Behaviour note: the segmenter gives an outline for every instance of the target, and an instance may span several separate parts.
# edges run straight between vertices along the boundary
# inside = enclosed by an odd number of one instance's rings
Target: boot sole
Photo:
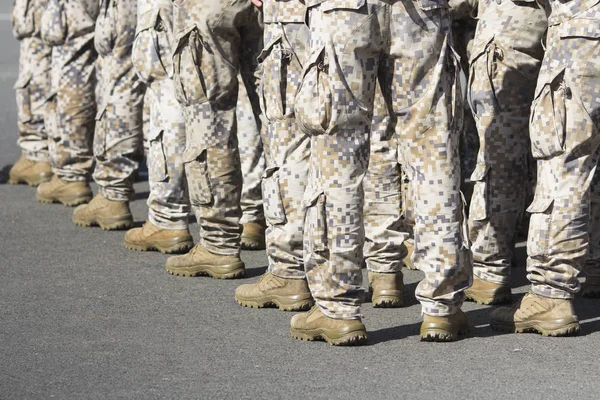
[[[259,243],[242,239],[241,242],[241,248],[244,250],[249,250],[253,251],[258,250],[265,250],[267,245],[263,243]]]
[[[241,248],[244,250],[266,250],[266,243],[264,237],[250,236],[245,236],[242,233],[241,238]]]
[[[250,308],[261,308],[274,307],[284,311],[304,311],[310,309],[314,303],[313,298],[301,299],[290,299],[289,297],[279,296],[266,296],[262,298],[253,300],[241,299],[236,294],[235,299],[239,305]]]
[[[481,305],[486,305],[505,304],[510,303],[512,299],[512,294],[510,293],[504,294],[490,298],[490,297],[479,296],[476,294],[465,292],[465,297],[467,301],[471,301]]]
[[[399,308],[403,306],[403,299],[399,298],[395,296],[378,296],[372,298],[372,303],[373,307],[378,308]]]
[[[129,229],[133,227],[133,221],[131,217],[112,217],[114,218],[99,219],[95,221],[72,219],[72,222],[76,225],[86,227],[98,226],[104,230],[120,230]]]
[[[221,266],[198,265],[187,267],[166,267],[167,272],[172,275],[186,277],[205,276],[209,276],[216,279],[234,279],[243,277],[245,274],[245,264],[242,262],[234,264]]]
[[[290,333],[293,338],[302,341],[324,341],[334,346],[353,346],[365,344],[368,339],[367,332],[364,330],[352,332],[339,336],[335,335],[329,336],[323,329],[303,330],[297,330],[293,328],[290,328]]]
[[[164,254],[168,254],[183,253],[187,252],[194,246],[193,242],[187,242],[172,244],[160,244],[156,243],[150,244],[138,244],[132,243],[125,241],[125,247],[131,250],[144,252],[147,251],[157,251]]]
[[[84,195],[72,196],[56,198],[47,198],[36,194],[36,197],[39,202],[47,204],[59,203],[65,206],[74,207],[83,204],[89,203],[92,199],[92,195]]]
[[[461,329],[456,333],[448,332],[447,330],[441,329],[430,328],[420,332],[420,341],[433,342],[450,342],[458,340],[459,336],[467,335],[469,329]]]
[[[9,176],[7,183],[13,185],[22,184],[26,184],[33,187],[37,187],[39,184],[50,181],[52,177],[52,175],[48,176],[41,176],[36,179],[18,178],[11,177]]]
[[[505,325],[500,323],[490,322],[490,327],[495,330],[507,333],[538,333],[544,336],[549,336],[556,337],[577,335],[580,331],[580,327],[579,322],[570,322],[566,324],[560,321],[556,322],[527,321],[529,322]]]

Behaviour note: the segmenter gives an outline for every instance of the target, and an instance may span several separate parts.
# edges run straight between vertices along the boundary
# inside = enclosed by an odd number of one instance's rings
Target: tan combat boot
[[[166,262],[166,269],[170,274],[180,276],[191,277],[201,275],[207,275],[214,278],[221,279],[233,279],[243,277],[245,273],[245,265],[238,256],[229,256],[219,255],[211,253],[199,244],[196,244],[187,254],[179,256],[170,257]]]
[[[52,177],[53,174],[51,168],[50,163],[46,162],[38,162],[27,159],[22,155],[9,171],[9,175],[8,184],[14,184],[25,183],[31,186],[37,186],[41,183],[49,181]]]
[[[139,251],[148,251],[155,250],[166,254],[187,252],[194,246],[193,239],[188,229],[176,230],[161,229],[147,220],[142,228],[134,228],[127,231],[124,238],[125,244],[128,249]]]
[[[263,250],[266,248],[265,237],[265,233],[266,227],[264,224],[253,222],[248,223],[243,223],[243,230],[241,236],[241,245],[242,249],[247,250]]]
[[[511,298],[511,290],[509,286],[494,283],[486,281],[476,276],[473,276],[473,283],[471,287],[465,290],[466,299],[476,302],[478,304],[501,304],[510,302]]]
[[[296,339],[310,341],[319,340],[323,340],[332,345],[360,345],[367,342],[367,332],[365,326],[360,319],[356,319],[348,320],[331,318],[323,314],[319,308],[315,306],[310,311],[297,314],[292,317],[290,331],[292,337]]]
[[[439,342],[448,342],[457,340],[459,335],[463,335],[467,333],[468,329],[468,322],[467,317],[460,309],[456,313],[445,316],[434,316],[426,314],[423,314],[423,321],[420,330],[420,336],[422,341]]]
[[[255,283],[251,284],[245,284],[238,287],[235,292],[235,298],[238,303],[243,306],[253,308],[261,308],[269,306],[273,306],[285,311],[297,311],[308,310],[313,304],[313,300],[306,279],[301,279],[281,278],[267,272]]]
[[[402,307],[403,303],[404,288],[403,279],[403,274],[399,271],[395,273],[379,273],[368,271],[369,291],[371,294],[371,301],[374,307],[387,308],[393,308]]]
[[[408,251],[407,255],[404,259],[404,264],[407,269],[412,270],[417,270],[411,259],[414,251],[414,241],[412,240],[407,240],[403,242]]]
[[[568,299],[557,299],[544,297],[531,292],[526,294],[523,298],[512,307],[504,307],[493,310],[490,315],[490,324],[491,328],[496,330],[513,333],[535,332],[540,333],[545,336],[566,336],[575,334],[579,332],[580,328],[578,320],[573,308],[572,300]]]
[[[582,297],[596,298],[600,297],[600,277],[586,277],[585,281],[582,285],[581,291],[580,293]]]
[[[87,181],[65,181],[54,175],[50,181],[39,185],[36,192],[36,197],[40,203],[60,203],[66,206],[76,206],[90,201],[93,195],[90,187]]]
[[[118,230],[131,228],[133,224],[133,219],[129,207],[129,203],[125,201],[113,201],[106,198],[101,194],[97,194],[88,204],[78,206],[74,211],[72,218],[73,223],[79,226],[88,227],[97,225],[106,230]]]

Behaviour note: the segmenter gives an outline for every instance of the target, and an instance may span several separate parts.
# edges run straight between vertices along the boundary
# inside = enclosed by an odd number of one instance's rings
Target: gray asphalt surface
[[[70,221],[72,208],[37,203],[31,187],[6,185],[1,177],[0,194],[0,399],[77,398],[103,399],[122,398],[293,399],[357,399],[361,398],[476,399],[518,398],[531,399],[598,399],[599,378],[600,310],[598,301],[578,299],[576,307],[582,323],[582,335],[572,338],[547,338],[531,334],[516,335],[498,334],[488,327],[489,308],[467,303],[464,308],[470,320],[471,334],[463,340],[449,344],[421,343],[418,339],[420,308],[413,294],[422,273],[407,271],[406,308],[381,311],[365,304],[363,311],[370,336],[370,345],[357,348],[335,348],[321,342],[309,343],[292,340],[288,332],[291,314],[272,309],[260,310],[241,308],[233,299],[234,289],[241,283],[254,281],[265,270],[266,258],[263,252],[243,252],[248,268],[248,278],[236,281],[171,277],[164,270],[165,255],[131,252],[123,246],[123,233],[74,226]],[[17,76],[18,48],[11,35],[7,15],[11,2],[2,2],[0,10],[0,169],[5,170],[18,159],[15,104],[12,86]],[[143,181],[135,186],[138,194],[132,206],[136,221],[141,224],[145,218],[148,187]],[[524,275],[524,247],[518,249],[519,268],[514,269],[515,299],[528,289]]]

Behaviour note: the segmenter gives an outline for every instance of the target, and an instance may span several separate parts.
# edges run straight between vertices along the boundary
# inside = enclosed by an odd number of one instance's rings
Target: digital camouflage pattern
[[[132,49],[136,31],[137,17],[137,0],[100,0],[100,11],[96,25],[95,46],[100,58],[99,66],[100,82],[94,141],[94,155],[96,164],[93,176],[99,187],[99,191],[105,198],[115,201],[129,201],[134,197],[133,183],[143,155],[143,100],[146,87],[137,76],[132,63]]]
[[[310,35],[308,60],[303,71],[303,79],[295,104],[299,123],[311,137],[311,154],[308,184],[304,200],[306,212],[305,237],[305,268],[313,296],[324,314],[336,318],[359,318],[362,297],[360,265],[363,253],[363,193],[361,183],[366,172],[369,156],[369,134],[372,120],[374,95],[382,57],[391,57],[394,63],[393,78],[389,86],[390,103],[398,121],[396,126],[399,160],[406,170],[414,189],[415,241],[414,263],[427,275],[415,291],[425,313],[435,315],[448,315],[456,312],[464,299],[463,291],[470,285],[471,274],[460,186],[460,168],[458,149],[462,110],[460,91],[456,85],[457,59],[451,48],[450,20],[446,1],[441,0],[401,1],[390,2],[370,0],[307,0]]]
[[[236,108],[239,86],[237,75],[245,72],[241,58],[247,45],[263,38],[259,19],[259,12],[248,0],[222,1],[199,0],[193,1],[174,0],[176,48],[174,55],[174,77],[177,99],[184,107],[187,142],[184,157],[190,200],[194,207],[201,233],[200,245],[212,253],[220,255],[238,255],[240,250],[241,217],[240,202],[242,179],[238,146]],[[254,82],[247,89],[256,87],[256,76],[244,76],[244,82]],[[260,115],[258,104],[252,104],[255,114]]]
[[[298,0],[287,1],[267,0],[263,4],[265,26],[264,33],[265,48],[260,56],[261,66],[263,74],[259,91],[262,109],[267,123],[263,133],[263,139],[266,162],[266,169],[262,181],[262,188],[267,226],[266,235],[266,247],[269,263],[269,272],[281,278],[304,278],[303,237],[304,212],[302,206],[302,200],[308,177],[308,164],[310,148],[309,137],[297,127],[294,108],[295,94],[300,84],[302,69],[305,62],[308,31],[303,22],[306,7]]]
[[[370,137],[370,151],[368,168],[363,180],[364,200],[363,210],[365,235],[364,256],[366,266],[369,271],[380,273],[391,273],[401,271],[403,260],[407,255],[407,249],[402,243],[410,238],[410,233],[405,218],[403,198],[409,193],[404,193],[402,189],[406,190],[411,186],[402,184],[401,168],[398,162],[398,149],[394,130],[395,116],[390,115],[379,84],[376,90],[374,102],[374,112]]]
[[[242,215],[240,223],[264,223],[265,219],[261,189],[261,178],[265,169],[265,161],[261,136],[262,123],[254,111],[253,104],[258,104],[257,88],[251,86],[257,83],[253,80],[245,81],[244,76],[253,76],[258,67],[258,55],[262,47],[262,39],[250,41],[243,47],[241,58],[243,62],[241,66],[246,72],[238,74],[239,86],[238,99],[236,109],[236,115],[238,128],[238,140],[243,180],[241,199],[241,205]]]
[[[45,122],[49,138],[49,153],[53,172],[65,181],[87,181],[93,163],[92,150],[92,143],[94,132],[96,108],[95,91],[97,84],[95,63],[97,55],[94,45],[94,36],[95,22],[98,15],[99,5],[98,0],[75,0],[67,2],[56,0],[48,0],[48,4],[42,15],[42,39],[52,47],[51,78],[51,88],[48,94]]]
[[[532,153],[537,160],[537,183],[534,201],[527,210],[532,213],[529,231],[527,269],[533,292],[546,297],[571,299],[581,288],[577,276],[587,262],[586,271],[593,276],[598,276],[599,270],[598,234],[588,235],[589,227],[597,227],[598,209],[598,176],[595,172],[599,160],[600,142],[600,97],[598,91],[600,87],[600,1],[594,0],[561,2],[556,0],[548,0],[547,5],[549,12],[546,48],[531,109],[530,130]]]
[[[171,0],[138,0],[138,15],[137,32],[132,55],[134,67],[139,77],[147,86],[145,100],[150,106],[147,134],[148,149],[147,160],[149,175],[150,194],[147,203],[149,208],[148,219],[157,227],[170,230],[187,229],[188,225],[189,203],[186,186],[183,159],[183,153],[185,149],[185,121],[182,108],[175,96],[175,87],[172,79],[173,67],[171,55],[175,45],[173,30],[173,8]]]
[[[470,62],[468,95],[479,137],[479,148],[476,167],[471,177],[475,184],[470,206],[469,225],[475,275],[484,280],[498,284],[508,285],[517,229],[525,208],[526,194],[531,183],[527,178],[529,174],[529,123],[530,105],[534,97],[535,83],[544,53],[541,42],[547,26],[546,14],[535,1],[515,2],[511,1],[479,0],[478,23],[473,45]]]
[[[41,15],[47,4],[47,0],[15,0],[12,12],[12,18],[13,34],[20,42],[19,75],[15,86],[16,94],[19,137],[18,141],[22,154],[29,160],[43,162],[49,162],[48,145],[48,135],[44,120],[45,116],[45,104],[50,89],[51,53],[52,49],[41,38]]]

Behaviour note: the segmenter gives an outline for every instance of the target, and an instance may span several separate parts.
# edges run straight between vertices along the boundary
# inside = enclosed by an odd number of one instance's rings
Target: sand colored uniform
[[[532,106],[529,126],[532,154],[537,160],[537,182],[535,198],[527,210],[532,213],[529,231],[527,269],[533,292],[544,297],[570,299],[581,289],[577,276],[587,262],[586,270],[593,276],[599,276],[598,262],[599,258],[597,235],[588,235],[589,227],[597,227],[598,205],[598,177],[595,173],[600,153],[600,98],[598,91],[600,84],[600,2],[596,0],[562,2],[554,0],[549,0],[547,6],[549,11],[546,50],[542,63]]]
[[[417,296],[427,314],[443,316],[457,312],[464,297],[463,290],[469,286],[471,273],[464,229],[463,204],[460,193],[459,130],[461,117],[460,92],[455,84],[458,69],[456,57],[451,48],[451,29],[447,3],[441,0],[401,1],[390,2],[366,0],[322,1],[308,0],[309,51],[301,85],[295,104],[297,118],[303,130],[311,136],[311,153],[308,184],[304,199],[306,212],[305,235],[305,268],[313,297],[324,314],[334,318],[351,319],[360,317],[359,307],[362,297],[360,264],[363,256],[363,190],[361,184],[367,169],[374,98],[382,57],[389,56],[393,61],[393,80],[389,85],[390,103],[397,120],[398,157],[414,184],[415,242],[414,262],[427,276],[417,287]]]
[[[175,16],[174,30],[177,43],[174,55],[174,77],[177,99],[184,107],[187,141],[184,157],[190,200],[195,209],[201,232],[201,246],[212,253],[222,255],[238,255],[240,250],[241,216],[240,203],[242,180],[238,142],[236,110],[239,84],[237,78],[238,72],[245,73],[245,69],[241,68],[243,51],[247,44],[262,39],[262,33],[258,10],[248,1],[232,1],[178,0],[173,3]],[[256,87],[256,76],[246,76],[244,81],[255,83],[247,87]],[[252,104],[255,114],[260,115],[258,104]]]
[[[96,71],[97,54],[94,45],[94,36],[95,24],[99,9],[98,0],[76,0],[65,2],[57,0],[48,0],[48,4],[42,16],[42,39],[52,47],[51,88],[49,92],[45,123],[50,140],[49,147],[50,159],[53,171],[63,181],[87,181],[93,164],[92,143],[94,132],[96,108],[95,91],[97,82]]]
[[[137,0],[101,0],[100,11],[96,25],[95,46],[100,57],[99,68],[100,82],[94,142],[94,154],[96,165],[93,176],[99,187],[99,191],[105,198],[115,201],[130,201],[134,195],[133,182],[143,155],[143,100],[146,87],[134,71],[132,60],[132,49],[136,31],[137,17]]]
[[[19,138],[18,143],[24,156],[29,160],[43,162],[49,161],[48,148],[48,135],[44,120],[45,116],[45,103],[50,89],[51,77],[51,56],[52,48],[41,39],[41,20],[43,11],[47,6],[47,0],[15,0],[12,12],[13,35],[20,41],[19,75],[15,85],[17,104]]]
[[[528,178],[530,145],[528,132],[530,106],[534,97],[535,83],[544,53],[542,41],[547,25],[545,11],[534,1],[511,1],[479,0],[478,23],[471,54],[468,93],[470,104],[476,123],[480,143],[476,167],[471,177],[475,184],[470,206],[469,225],[475,275],[483,280],[504,285],[508,284],[515,239],[519,222],[525,208],[526,195],[530,182]]]

